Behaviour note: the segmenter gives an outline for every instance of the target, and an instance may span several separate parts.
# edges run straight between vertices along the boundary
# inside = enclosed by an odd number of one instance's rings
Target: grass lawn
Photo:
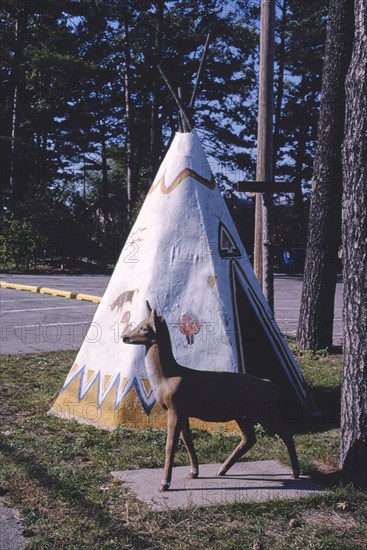
[[[339,483],[336,475],[338,450],[341,355],[305,355],[297,359],[324,413],[323,420],[295,436],[295,440],[303,473],[310,474],[331,487],[326,495],[294,501],[279,501],[261,504],[239,504],[166,512],[151,512],[110,475],[110,471],[135,467],[163,467],[165,431],[138,431],[121,428],[111,433],[57,418],[46,414],[61,387],[75,356],[75,352],[57,352],[24,356],[1,356],[1,378],[0,493],[5,496],[7,502],[19,508],[29,549],[71,549],[158,548],[265,549],[367,549],[367,492],[354,490]],[[225,459],[238,442],[238,436],[194,430],[194,439],[200,462],[217,462]],[[258,443],[248,455],[248,460],[273,459],[288,463],[288,457],[282,443],[258,429]],[[181,443],[175,464],[187,465],[187,455]]]

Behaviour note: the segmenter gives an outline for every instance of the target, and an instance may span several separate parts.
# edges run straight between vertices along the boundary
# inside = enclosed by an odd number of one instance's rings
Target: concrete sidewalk
[[[0,498],[0,550],[20,550],[25,545],[25,539],[22,535],[23,526],[20,523],[16,515],[16,511],[13,509],[5,506],[3,498]]]
[[[200,477],[195,480],[186,479],[189,471],[189,466],[174,467],[171,487],[168,492],[160,493],[159,488],[162,477],[163,469],[143,469],[111,472],[114,477],[124,482],[133,493],[153,510],[162,511],[170,509],[209,506],[213,505],[255,501],[259,502],[277,499],[288,499],[305,497],[323,493],[325,489],[304,475],[298,481],[291,478],[291,469],[273,460],[266,461],[243,462],[235,464],[227,475],[223,477],[215,477],[221,464],[208,464],[200,465]]]

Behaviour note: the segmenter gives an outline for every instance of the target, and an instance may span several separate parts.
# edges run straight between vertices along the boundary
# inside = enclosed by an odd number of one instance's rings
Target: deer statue
[[[180,434],[184,442],[190,461],[189,479],[196,479],[199,474],[199,466],[190,431],[189,418],[193,417],[208,422],[219,422],[236,421],[242,434],[241,442],[220,468],[217,475],[223,477],[239,458],[245,454],[256,442],[254,423],[260,423],[271,431],[278,434],[287,447],[291,462],[294,480],[300,476],[300,470],[292,434],[289,427],[283,418],[277,389],[271,381],[258,378],[248,374],[228,372],[199,371],[179,365],[173,355],[168,327],[163,317],[158,316],[155,310],[146,302],[148,317],[135,328],[131,333],[123,335],[123,342],[129,344],[140,344],[146,347],[145,360],[147,375],[156,401],[168,412],[164,472],[160,490],[167,491],[170,486],[175,452]]]

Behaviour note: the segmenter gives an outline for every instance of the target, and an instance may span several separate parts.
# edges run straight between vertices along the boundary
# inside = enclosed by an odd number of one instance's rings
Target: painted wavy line
[[[148,194],[151,194],[156,188],[160,186],[161,190],[164,194],[168,194],[172,192],[179,184],[187,178],[190,177],[210,189],[215,189],[215,180],[213,174],[210,180],[203,177],[193,170],[189,168],[184,168],[168,186],[166,186],[165,181],[165,172],[162,176],[150,189]]]

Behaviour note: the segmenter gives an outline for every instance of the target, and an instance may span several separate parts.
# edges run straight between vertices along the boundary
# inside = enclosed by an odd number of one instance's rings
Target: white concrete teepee
[[[163,161],[126,243],[88,333],[51,412],[57,415],[93,424],[102,428],[113,429],[122,424],[132,427],[165,426],[164,412],[157,408],[145,371],[143,346],[126,346],[121,339],[122,333],[146,318],[145,299],[164,316],[169,326],[175,357],[179,363],[194,369],[223,371],[244,371],[274,380],[287,401],[304,407],[308,406],[307,386],[262,294],[236,229],[220,192],[216,185],[199,138],[194,130],[188,133],[177,133]]]

